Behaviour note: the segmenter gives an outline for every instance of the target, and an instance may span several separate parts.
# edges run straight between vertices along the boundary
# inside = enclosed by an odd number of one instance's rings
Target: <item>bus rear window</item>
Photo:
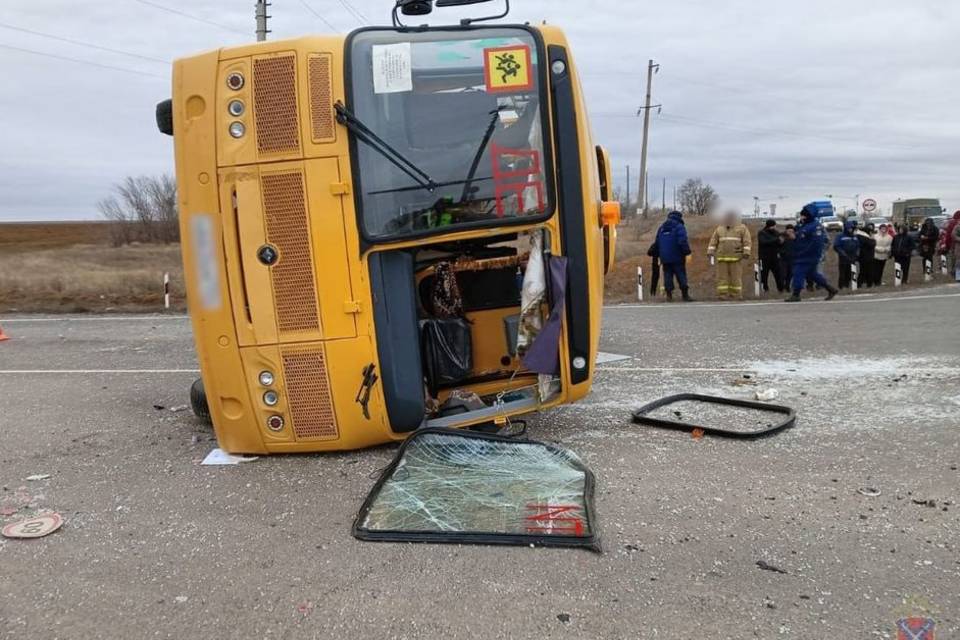
[[[536,41],[529,31],[515,28],[495,28],[463,32],[445,31],[399,33],[386,30],[363,31],[353,37],[351,47],[351,112],[372,136],[353,131],[354,166],[360,212],[365,235],[374,240],[440,233],[472,226],[494,226],[521,219],[542,219],[553,211],[552,195],[548,182],[551,170],[545,148],[544,100]],[[386,146],[369,140],[379,138]]]

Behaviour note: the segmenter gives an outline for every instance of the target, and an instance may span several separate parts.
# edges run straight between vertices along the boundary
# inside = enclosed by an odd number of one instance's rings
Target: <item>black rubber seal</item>
[[[700,428],[706,434],[738,439],[754,439],[771,435],[794,426],[796,422],[796,412],[790,407],[745,400],[689,393],[684,393],[661,398],[638,409],[633,412],[633,423],[689,432]],[[733,431],[714,426],[689,424],[667,419],[655,418],[648,415],[655,410],[682,401],[694,401],[766,411],[780,414],[784,416],[783,420],[764,429],[756,431]]]
[[[593,503],[595,479],[593,473],[576,459],[569,462],[573,467],[584,473],[584,509],[591,536],[556,536],[533,534],[507,534],[491,532],[457,532],[370,530],[360,526],[386,481],[392,476],[410,443],[420,436],[431,434],[439,434],[472,439],[541,446],[551,451],[562,452],[561,448],[551,444],[499,435],[487,434],[464,430],[441,428],[425,428],[417,431],[404,441],[390,465],[384,470],[362,505],[353,523],[352,534],[356,539],[364,541],[496,545],[585,548],[598,553],[602,552],[599,537],[596,531],[595,512]]]
[[[551,92],[555,133],[559,199],[562,223],[560,232],[563,254],[568,260],[568,280],[566,307],[571,383],[575,385],[588,381],[590,374],[589,364],[581,369],[574,368],[573,361],[578,357],[589,363],[591,358],[589,269],[588,271],[584,199],[581,178],[580,142],[577,117],[576,103],[567,52],[563,46],[549,45],[548,50],[551,73]],[[553,65],[562,64],[563,72],[553,73]]]

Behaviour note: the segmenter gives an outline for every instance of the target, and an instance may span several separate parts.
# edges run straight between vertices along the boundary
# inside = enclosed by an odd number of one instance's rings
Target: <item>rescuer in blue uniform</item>
[[[832,300],[839,291],[829,284],[823,274],[818,271],[818,266],[825,249],[825,232],[815,217],[815,213],[809,205],[802,210],[800,217],[800,222],[796,229],[796,236],[792,248],[793,259],[792,278],[792,296],[787,298],[786,302],[801,302],[800,296],[808,277],[821,288],[825,289],[828,293],[826,300]]]
[[[689,292],[685,263],[686,259],[691,253],[687,234],[681,212],[673,211],[668,214],[667,219],[658,230],[656,238],[656,245],[663,271],[665,292],[668,300],[673,301],[674,277],[681,288],[682,298],[685,302],[692,302]]]

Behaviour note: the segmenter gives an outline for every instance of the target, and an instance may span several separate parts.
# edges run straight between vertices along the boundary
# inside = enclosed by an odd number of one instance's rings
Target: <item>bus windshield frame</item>
[[[429,180],[418,180],[388,157],[388,153],[352,128],[349,141],[358,227],[366,244],[389,243],[471,230],[536,224],[551,218],[556,208],[552,130],[550,124],[545,46],[538,31],[524,25],[419,28],[415,29],[367,28],[352,32],[345,42],[345,76],[347,109],[365,127],[423,175],[429,174]],[[522,62],[526,53],[526,76],[501,75],[499,82],[490,78],[492,57],[496,48]]]

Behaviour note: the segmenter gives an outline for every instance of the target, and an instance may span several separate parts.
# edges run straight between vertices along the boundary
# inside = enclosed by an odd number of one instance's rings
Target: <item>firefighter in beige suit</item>
[[[717,291],[719,299],[738,300],[743,299],[742,262],[750,259],[752,250],[751,234],[748,228],[742,223],[738,212],[730,210],[723,215],[721,222],[711,237],[708,248],[708,255],[715,259],[717,270]]]

